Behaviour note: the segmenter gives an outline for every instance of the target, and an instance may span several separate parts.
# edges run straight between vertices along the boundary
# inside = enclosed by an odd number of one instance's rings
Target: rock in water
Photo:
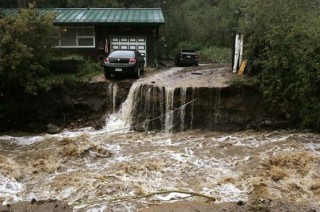
[[[48,124],[47,127],[47,133],[51,134],[55,134],[60,132],[62,129],[59,127],[53,124]]]

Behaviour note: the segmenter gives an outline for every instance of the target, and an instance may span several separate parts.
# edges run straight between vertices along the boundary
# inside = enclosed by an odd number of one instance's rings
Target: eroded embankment
[[[136,88],[135,99],[132,115],[132,124],[136,130],[151,130],[180,131],[196,129],[211,130],[238,130],[251,128],[255,128],[261,124],[265,114],[262,102],[262,97],[261,93],[251,86],[246,86],[212,87],[180,87],[174,88],[143,84]]]
[[[178,68],[174,68],[148,76],[134,83],[130,90],[127,100],[120,110],[122,121],[130,121],[132,129],[140,131],[159,131],[174,132],[197,129],[226,131],[252,128],[256,128],[260,126],[265,117],[265,110],[262,95],[255,87],[247,85],[230,85],[230,81],[237,76],[232,74],[229,67],[220,67],[202,66],[204,67]]]
[[[232,130],[253,128],[260,126],[265,116],[265,109],[262,102],[262,95],[256,88],[247,85],[235,86],[229,86],[229,80],[238,76],[232,74],[228,66],[205,66],[186,68],[174,68],[148,73],[138,81],[132,80],[121,80],[115,79],[89,83],[70,84],[58,84],[49,91],[35,96],[16,93],[12,95],[5,95],[0,98],[9,104],[7,109],[2,108],[0,119],[0,130],[29,130],[46,131],[55,133],[64,128],[91,126],[97,129],[102,128],[105,123],[105,117],[119,110],[120,106],[128,97],[131,101],[127,112],[127,117],[121,117],[131,121],[132,129],[142,131],[152,130],[181,131],[193,129],[216,130]],[[52,129],[48,129],[49,123]]]
[[[105,114],[114,112],[119,107],[126,97],[131,86],[132,81],[121,81],[119,82],[106,82],[84,83],[58,83],[52,87],[49,91],[41,92],[36,95],[27,94],[22,91],[1,91],[4,93],[0,97],[1,104],[0,111],[0,131],[9,131],[13,130],[26,131],[36,131],[40,132],[47,131],[47,125],[51,124],[55,126],[59,129],[68,128],[74,128],[88,126],[92,126],[96,128],[101,128],[104,123]]]

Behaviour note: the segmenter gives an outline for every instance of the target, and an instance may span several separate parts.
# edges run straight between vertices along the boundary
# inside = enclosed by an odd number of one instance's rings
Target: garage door
[[[116,37],[111,37],[111,51],[118,50],[132,50],[136,49],[137,50],[141,53],[145,55],[145,59],[147,62],[146,53],[146,38],[144,37],[128,37],[120,36],[118,37],[114,36]]]

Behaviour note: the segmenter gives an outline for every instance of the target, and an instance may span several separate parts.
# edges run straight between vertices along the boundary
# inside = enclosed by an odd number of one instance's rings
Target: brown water
[[[76,132],[65,132],[58,135],[47,135],[35,137],[14,137],[4,136],[0,137],[0,201],[4,204],[21,200],[42,199],[59,199],[65,201],[74,207],[74,211],[120,211],[134,211],[161,202],[173,201],[182,198],[188,200],[206,201],[206,199],[176,192],[159,195],[153,195],[143,198],[131,198],[161,191],[183,191],[194,192],[217,198],[217,202],[226,202],[244,200],[251,198],[284,198],[295,201],[319,205],[320,199],[320,135],[306,132],[282,131],[270,131],[259,132],[249,131],[229,133],[222,133],[191,131],[173,134],[159,133],[142,133],[132,132],[116,134],[111,134],[104,131],[94,131],[86,129]]]
[[[58,199],[66,202],[74,207],[74,211],[108,211],[117,212],[136,211],[155,204],[174,201],[179,199],[201,201],[207,201],[207,198],[191,196],[185,193],[190,192],[216,198],[217,202],[231,202],[253,198],[276,199],[280,198],[317,205],[320,203],[320,135],[307,132],[287,131],[249,131],[226,133],[195,131],[189,131],[178,133],[171,133],[172,118],[170,108],[166,108],[164,133],[143,132],[145,133],[130,132],[131,111],[134,106],[135,91],[138,86],[148,82],[162,85],[164,75],[174,75],[173,80],[185,75],[189,76],[193,86],[200,74],[189,74],[178,68],[138,80],[132,87],[126,100],[119,111],[108,116],[106,125],[103,130],[81,129],[73,132],[65,131],[56,135],[22,136],[0,136],[0,203],[5,204],[25,200],[33,200]],[[210,84],[219,82],[223,87],[226,78],[222,69],[210,71],[201,68],[201,73],[207,77]],[[185,97],[181,94],[181,102],[186,102]],[[111,92],[116,93],[117,89],[112,86]],[[164,191],[173,191],[168,193],[156,194]],[[222,76],[216,81],[213,76]],[[178,117],[183,120],[184,112]],[[168,97],[167,102],[173,101]],[[174,80],[170,85],[175,85]],[[165,88],[170,90],[170,86]]]

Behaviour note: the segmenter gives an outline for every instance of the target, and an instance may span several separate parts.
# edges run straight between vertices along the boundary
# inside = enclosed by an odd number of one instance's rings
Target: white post
[[[239,35],[240,34],[236,34],[235,41],[235,47],[234,60],[233,73],[236,73],[237,71],[239,60],[240,47],[239,42],[240,44]]]

